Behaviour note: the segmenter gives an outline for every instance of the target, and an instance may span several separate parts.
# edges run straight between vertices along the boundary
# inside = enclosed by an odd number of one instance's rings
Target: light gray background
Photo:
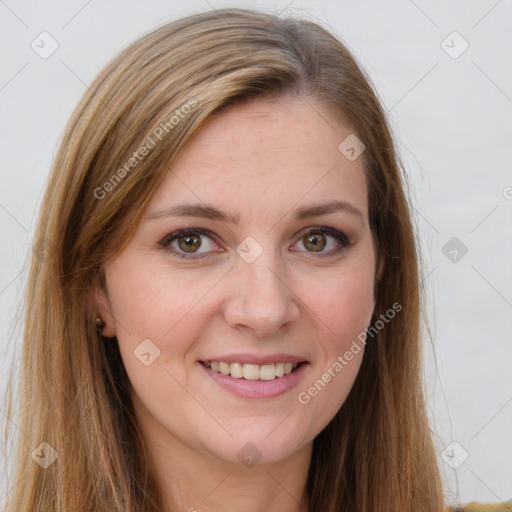
[[[1,69],[0,73],[1,159],[0,218],[1,239],[0,270],[1,335],[0,382],[2,392],[14,350],[19,349],[20,321],[14,315],[27,271],[27,256],[30,251],[37,210],[53,156],[70,113],[91,80],[116,53],[148,30],[182,15],[224,6],[259,7],[278,14],[307,16],[329,27],[350,47],[370,75],[389,114],[411,182],[411,195],[421,239],[429,299],[429,315],[434,347],[426,350],[430,407],[438,435],[438,454],[446,485],[446,496],[452,501],[500,501],[512,498],[510,462],[512,458],[512,353],[510,333],[512,329],[512,128],[511,124],[512,102],[512,4],[509,0],[437,2],[423,0],[361,1],[224,2],[215,0],[175,1],[69,1],[61,2],[0,0]],[[31,42],[45,30],[60,44],[56,52],[44,60],[31,47]],[[455,440],[469,455],[463,464],[453,470],[440,455]],[[441,250],[455,236],[469,249],[453,263]],[[464,39],[470,47],[456,59],[451,57],[463,48]],[[0,505],[6,491],[0,487]]]

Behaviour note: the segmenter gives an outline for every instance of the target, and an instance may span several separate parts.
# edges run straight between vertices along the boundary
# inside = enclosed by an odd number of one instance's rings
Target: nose
[[[278,265],[274,259],[264,256],[267,251],[262,254],[255,262],[247,263],[241,259],[237,261],[235,271],[231,273],[232,285],[230,295],[226,301],[224,311],[224,317],[226,321],[232,328],[249,332],[258,337],[270,337],[277,334],[284,326],[290,325],[299,318],[299,299],[287,283],[286,272],[282,265]]]

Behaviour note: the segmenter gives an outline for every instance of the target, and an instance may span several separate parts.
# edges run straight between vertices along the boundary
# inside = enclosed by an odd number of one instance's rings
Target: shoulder
[[[463,506],[459,506],[454,508],[450,508],[448,512],[512,512],[512,500],[505,502],[501,503],[485,504],[473,502],[467,504]]]

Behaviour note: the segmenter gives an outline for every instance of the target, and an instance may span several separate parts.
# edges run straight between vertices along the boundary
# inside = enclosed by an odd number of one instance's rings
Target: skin
[[[137,418],[153,459],[167,507],[177,503],[176,510],[205,512],[227,510],[296,512],[307,510],[306,481],[312,453],[312,442],[342,406],[359,371],[363,349],[305,406],[297,398],[324,374],[368,326],[373,311],[376,256],[368,220],[367,190],[361,157],[351,162],[337,148],[352,131],[348,124],[332,117],[322,105],[293,98],[280,98],[274,101],[257,99],[231,107],[207,121],[172,166],[170,172],[152,200],[134,237],[117,257],[105,264],[107,291],[98,290],[98,308],[106,324],[103,335],[117,337],[123,361],[133,387],[133,402]],[[198,362],[219,354],[238,353],[283,353],[299,355],[309,363],[298,385],[281,396],[268,399],[240,398],[219,387]],[[239,217],[238,225],[205,218],[166,216],[148,219],[155,210],[164,210],[181,202],[207,203]],[[201,234],[199,253],[186,253],[175,239],[172,248],[193,258],[184,259],[158,243],[167,235],[181,228],[200,228],[211,231],[211,238]],[[325,203],[334,200],[350,203],[361,215],[342,211],[296,220],[293,212],[302,206]],[[330,234],[317,234],[322,249],[317,252],[308,240],[308,228],[327,226],[346,234],[351,245],[345,246]],[[147,367],[133,353],[143,339],[149,339],[160,349],[160,355]],[[248,264],[235,250],[250,235],[264,250],[256,260]],[[241,463],[236,454],[249,441],[258,448],[262,458],[252,468]]]

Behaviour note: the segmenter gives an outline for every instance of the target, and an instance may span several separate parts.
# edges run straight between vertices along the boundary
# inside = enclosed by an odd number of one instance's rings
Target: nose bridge
[[[276,257],[270,257],[264,258],[260,257],[259,259],[250,264],[240,262],[240,275],[243,282],[246,286],[242,288],[248,298],[254,301],[265,309],[266,300],[283,302],[289,295],[289,291],[284,283],[285,276],[282,270],[280,276],[280,270],[282,266],[276,264]]]
[[[298,318],[298,310],[294,295],[286,283],[286,270],[277,252],[272,249],[269,244],[265,247],[249,237],[237,247],[238,257],[235,263],[234,277],[237,282],[235,288],[235,296],[230,298],[229,306],[226,310],[226,319],[233,327],[240,326],[254,330],[259,335],[271,335],[284,325]]]

